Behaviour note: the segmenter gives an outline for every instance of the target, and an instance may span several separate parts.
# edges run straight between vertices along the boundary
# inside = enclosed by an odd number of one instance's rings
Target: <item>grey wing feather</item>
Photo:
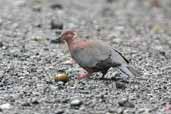
[[[114,50],[125,60],[128,64],[129,62],[120,52],[115,49],[112,50]]]
[[[112,52],[112,63],[124,64],[128,64],[129,63],[127,59],[119,52],[118,51],[113,49]]]

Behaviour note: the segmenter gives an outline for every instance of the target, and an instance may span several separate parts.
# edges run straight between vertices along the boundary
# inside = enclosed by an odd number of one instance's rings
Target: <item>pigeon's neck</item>
[[[71,52],[80,48],[84,48],[89,46],[92,45],[93,42],[90,41],[77,38],[75,39],[71,40],[73,41],[69,41],[67,42],[70,52]]]
[[[70,39],[66,41],[70,50],[70,51],[75,48],[75,46],[79,40],[80,39],[72,38],[74,39]]]

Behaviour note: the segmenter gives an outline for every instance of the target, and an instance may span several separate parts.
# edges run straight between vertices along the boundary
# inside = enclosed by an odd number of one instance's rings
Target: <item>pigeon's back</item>
[[[99,41],[93,41],[90,40],[86,42],[92,42],[88,44],[90,45],[87,45],[83,47],[81,46],[75,49],[71,52],[72,57],[81,65],[79,66],[86,67],[95,67],[97,63],[98,64],[101,61],[103,61],[111,57],[111,49],[108,48],[108,46],[106,46],[102,43]]]

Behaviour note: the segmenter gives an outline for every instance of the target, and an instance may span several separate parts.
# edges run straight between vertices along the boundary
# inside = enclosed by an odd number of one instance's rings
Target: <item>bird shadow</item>
[[[102,81],[106,81],[119,82],[117,81],[121,82],[128,83],[130,82],[127,80],[122,79],[110,78],[90,78],[91,80]]]

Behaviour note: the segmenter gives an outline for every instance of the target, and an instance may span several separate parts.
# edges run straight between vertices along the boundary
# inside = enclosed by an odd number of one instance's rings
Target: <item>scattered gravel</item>
[[[156,0],[67,0],[0,0],[0,87],[0,114],[88,114],[149,114],[160,114],[171,113],[170,107],[171,91],[171,82],[170,80],[171,72],[171,0],[160,0],[160,5],[151,4]],[[131,77],[127,80],[122,80],[120,72],[116,69],[110,69],[104,80],[101,80],[101,73],[95,74],[88,79],[78,80],[76,78],[82,70],[77,64],[62,64],[71,59],[71,58],[65,45],[58,40],[61,30],[72,29],[78,32],[81,38],[92,39],[99,39],[110,44],[114,48],[119,49],[130,62],[138,71],[142,72],[142,76]],[[54,76],[61,71],[65,71],[70,80],[66,82],[58,81],[54,81]]]

